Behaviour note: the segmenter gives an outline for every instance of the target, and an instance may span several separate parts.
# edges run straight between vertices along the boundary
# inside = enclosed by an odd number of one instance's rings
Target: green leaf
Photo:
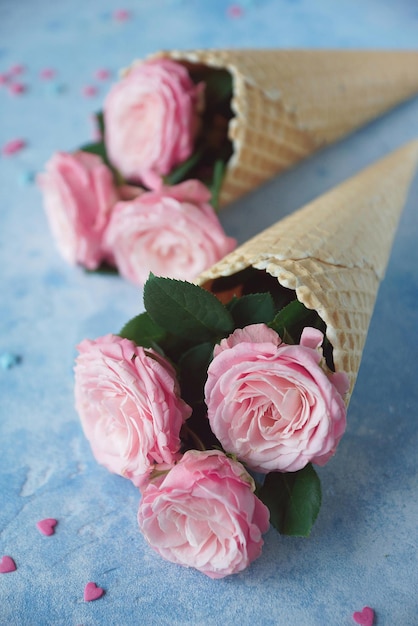
[[[107,153],[106,146],[104,140],[102,140],[97,142],[83,145],[79,149],[82,151],[87,152],[98,155],[100,157],[101,157],[106,166],[111,170],[114,180],[115,184],[118,186],[122,185],[126,182],[120,173],[110,162]]]
[[[198,402],[202,402],[204,398],[204,387],[207,377],[207,369],[213,357],[213,343],[208,342],[194,346],[183,354],[179,362],[180,376],[180,382],[182,393],[182,398],[189,404],[194,404]]]
[[[203,147],[201,147],[194,152],[187,160],[183,162],[176,168],[171,171],[168,175],[164,177],[164,181],[166,185],[174,185],[183,181],[188,177],[188,173],[196,166],[203,157],[205,151]]]
[[[182,434],[183,452],[186,449],[198,449],[202,446],[197,441],[202,442],[203,446],[206,450],[217,449],[221,450],[222,447],[219,441],[212,432],[209,421],[207,417],[207,406],[203,403],[194,405],[192,414],[185,424],[187,429],[182,429]]]
[[[319,478],[310,463],[304,468],[296,472],[286,473],[273,472],[267,475],[263,485],[259,490],[257,495],[270,510],[270,523],[282,534],[308,537],[319,512],[321,504],[321,488]]]
[[[104,141],[105,133],[104,115],[102,111],[98,111],[95,115],[97,121],[98,129],[102,138],[103,138]]]
[[[291,343],[299,343],[301,333],[304,327],[309,326],[319,327],[318,320],[321,320],[316,312],[306,308],[302,303],[297,300],[293,300],[281,310],[270,324],[270,327],[276,331],[285,342],[287,336],[289,343],[292,338]]]
[[[97,142],[86,144],[80,147],[80,151],[88,152],[100,156],[105,163],[108,163],[108,159],[105,144],[103,140]]]
[[[274,317],[275,309],[273,299],[269,293],[261,293],[259,294],[250,294],[235,298],[229,303],[228,308],[234,320],[235,328],[243,328],[248,325],[262,323],[269,324]]]
[[[119,274],[118,270],[116,267],[105,262],[102,262],[96,269],[92,269],[84,268],[84,271],[89,274],[115,275]]]
[[[226,70],[213,70],[206,74],[206,75],[203,79],[205,83],[205,94],[206,106],[210,108],[218,107],[220,103],[231,100],[233,92],[233,82],[232,75]]]
[[[211,197],[211,204],[215,211],[217,211],[219,206],[219,198],[220,190],[225,172],[226,166],[223,160],[219,159],[220,160],[215,161],[213,172],[213,176],[212,183],[210,188],[212,196]]]
[[[191,283],[167,278],[157,277],[151,274],[144,287],[144,303],[146,310],[154,321],[158,325],[174,335],[187,339],[194,343],[199,343],[207,341],[215,341],[233,331],[233,320],[230,314],[217,298],[209,292]]]
[[[144,347],[154,347],[162,341],[166,335],[165,331],[156,324],[146,312],[131,319],[122,329],[119,334],[121,337],[129,339],[138,345]]]

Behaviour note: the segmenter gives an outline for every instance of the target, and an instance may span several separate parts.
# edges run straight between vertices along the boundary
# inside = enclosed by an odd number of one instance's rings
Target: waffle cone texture
[[[228,163],[220,195],[220,204],[224,205],[240,197],[321,147],[334,141],[418,92],[418,51],[316,50],[238,50],[206,50],[161,52],[154,56],[168,57],[181,62],[187,66],[200,65],[229,70],[233,79],[232,109],[234,116],[229,125],[228,135],[233,144],[233,154]]]
[[[350,391],[346,398],[347,406],[355,383],[380,282],[384,276],[399,218],[404,205],[409,186],[418,162],[418,141],[414,141],[386,157],[251,239],[197,278],[197,283],[211,291],[214,279],[224,276],[230,276],[249,267],[265,271],[277,279],[282,286],[295,291],[298,299],[309,309],[315,310],[327,325],[326,334],[333,347],[335,370],[347,372],[350,382]]]

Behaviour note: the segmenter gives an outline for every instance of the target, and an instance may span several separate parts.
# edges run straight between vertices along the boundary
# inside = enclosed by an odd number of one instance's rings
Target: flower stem
[[[205,451],[206,449],[205,445],[199,437],[187,424],[183,424],[182,428],[191,439],[193,439],[194,443],[195,443],[198,450]]]

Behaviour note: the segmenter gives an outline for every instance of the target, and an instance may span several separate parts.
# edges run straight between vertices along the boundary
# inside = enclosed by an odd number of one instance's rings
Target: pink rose
[[[152,350],[139,347],[129,340],[108,334],[94,341],[84,339],[78,347],[79,353],[75,369],[75,399],[82,426],[97,461],[111,471],[131,479],[139,487],[156,464],[172,464],[177,460],[180,446],[179,434],[182,424],[191,414],[191,408],[181,400],[174,370],[166,360]]]
[[[82,265],[89,269],[96,269],[105,257],[102,247],[102,237],[109,218],[110,211],[118,199],[111,172],[99,156],[80,151],[72,154],[61,152],[55,153],[46,165],[46,171],[38,176],[37,181],[43,193],[44,204],[50,227],[62,256],[69,263]]]
[[[126,278],[140,285],[144,284],[150,272],[157,275],[186,280],[192,280],[202,271],[223,257],[235,247],[236,241],[226,235],[213,209],[209,204],[210,194],[207,188],[198,181],[187,181],[178,185],[144,193],[131,202],[119,202],[114,209],[105,236],[105,243],[109,255],[112,255],[121,274]]]
[[[348,378],[344,373],[333,374],[322,367],[322,352],[320,348],[324,336],[318,329],[304,328],[299,345],[288,345],[282,342],[277,333],[263,324],[256,324],[237,330],[215,347],[213,360],[209,366],[205,394],[211,428],[227,452],[233,453],[254,470],[266,473],[273,471],[295,471],[301,469],[309,462],[324,465],[334,453],[346,426],[346,410],[343,398],[348,389]]]
[[[162,557],[174,563],[195,568],[212,578],[220,578],[242,571],[254,560],[260,556],[263,543],[262,534],[269,528],[269,510],[254,494],[254,483],[242,465],[218,451],[202,451],[190,450],[181,459],[158,484],[150,483],[143,492],[138,514],[138,523],[148,542]]]
[[[106,99],[104,107],[105,141],[110,160],[126,179],[146,183],[148,173],[164,175],[170,172],[174,166],[184,161],[192,154],[195,135],[199,124],[199,112],[202,107],[202,85],[195,86],[185,68],[180,64],[168,59],[155,59],[134,65],[121,80],[113,86]]]

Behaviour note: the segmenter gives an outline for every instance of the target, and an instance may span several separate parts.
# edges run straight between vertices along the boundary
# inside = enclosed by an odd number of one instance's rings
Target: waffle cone
[[[224,276],[230,276],[249,267],[265,271],[277,279],[282,286],[295,291],[298,299],[308,308],[316,311],[327,326],[326,334],[333,347],[335,371],[346,371],[350,380],[350,391],[347,397],[347,405],[356,379],[379,285],[384,275],[397,225],[418,160],[418,141],[414,141],[386,157],[253,238],[198,277],[196,282],[210,290],[214,290],[214,279]]]
[[[206,50],[161,52],[154,56],[165,56],[182,62],[187,66],[202,65],[229,70],[233,78],[233,91],[232,108],[234,116],[229,125],[228,135],[233,144],[233,155],[229,161],[220,194],[220,204],[224,205],[238,198],[321,147],[341,137],[418,92],[418,51],[278,50]]]

